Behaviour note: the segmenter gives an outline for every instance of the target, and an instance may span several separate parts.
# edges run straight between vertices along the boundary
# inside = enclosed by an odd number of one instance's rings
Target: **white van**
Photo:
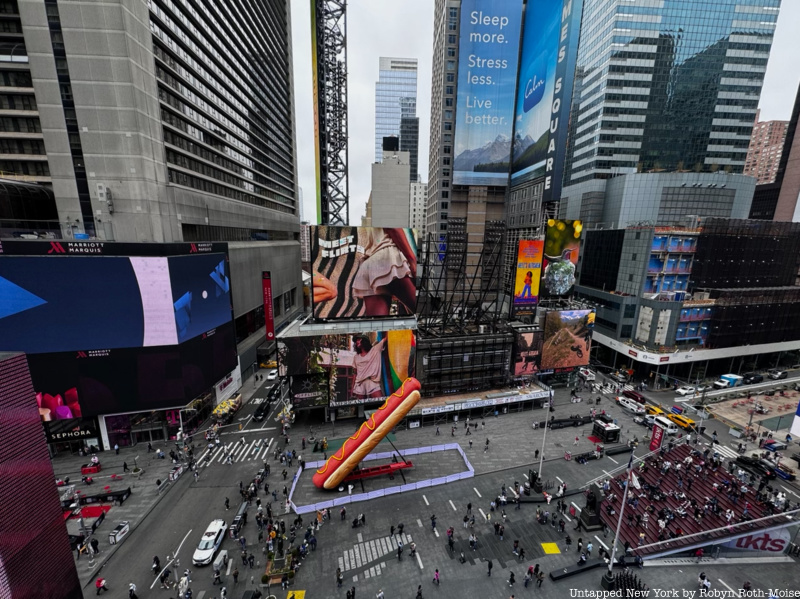
[[[618,404],[624,409],[637,415],[645,413],[645,407],[640,404],[632,399],[620,396],[616,398]]]
[[[675,435],[679,432],[679,428],[675,423],[663,416],[659,416],[654,419],[654,423],[660,426],[664,430],[667,435]]]

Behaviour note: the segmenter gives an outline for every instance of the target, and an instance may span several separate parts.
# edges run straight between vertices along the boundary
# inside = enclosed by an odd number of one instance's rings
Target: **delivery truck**
[[[743,377],[738,375],[732,374],[726,374],[721,376],[719,380],[712,385],[717,389],[726,389],[743,385]]]

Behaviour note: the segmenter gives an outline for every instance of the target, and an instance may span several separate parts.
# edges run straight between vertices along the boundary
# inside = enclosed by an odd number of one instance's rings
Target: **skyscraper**
[[[588,180],[640,172],[686,171],[742,173],[781,0],[673,0],[634,6],[624,0],[585,0],[572,104],[571,132],[564,183],[564,187]]]
[[[756,121],[752,133],[744,170],[745,174],[755,177],[759,185],[775,182],[789,122],[780,120],[760,121],[757,114]]]
[[[411,156],[411,181],[416,181],[418,160],[418,120],[416,116],[417,82],[417,58],[395,58],[379,57],[379,78],[375,85],[375,163],[382,162],[382,146],[384,137],[395,136],[400,137],[401,151],[408,151]]]

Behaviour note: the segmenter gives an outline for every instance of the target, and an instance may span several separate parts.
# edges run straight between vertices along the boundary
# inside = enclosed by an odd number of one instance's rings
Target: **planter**
[[[741,438],[743,435],[743,431],[737,428],[730,428],[729,430],[729,434],[735,438]]]

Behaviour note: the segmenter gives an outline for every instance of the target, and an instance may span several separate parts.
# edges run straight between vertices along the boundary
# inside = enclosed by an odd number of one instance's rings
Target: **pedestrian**
[[[254,555],[251,553],[250,553],[247,560],[250,568],[252,569],[254,566]]]
[[[573,445],[576,446],[579,444],[579,437],[577,436],[576,435]]]
[[[148,442],[147,447],[147,453],[153,452],[154,450],[151,442]]]
[[[512,587],[515,582],[515,576],[513,572],[510,572],[508,581],[509,587]]]
[[[381,588],[378,592],[376,595],[376,599],[385,599],[385,596]]]
[[[220,584],[221,584],[221,573],[219,568],[215,566],[214,572],[214,576],[213,585]]]
[[[471,440],[469,440],[469,448],[472,449],[473,443],[473,441]]]
[[[129,468],[126,461],[123,461],[123,471],[124,473],[129,472]]]
[[[440,436],[440,427],[437,425],[436,427],[435,436]]]
[[[470,501],[467,505],[467,514],[471,514],[472,512],[472,505]]]
[[[491,559],[489,559],[487,564],[488,568],[487,576],[491,576],[492,569],[493,567],[493,563]]]
[[[543,581],[545,576],[543,571],[540,571],[537,575],[537,584],[540,589]]]
[[[488,452],[489,446],[489,440],[490,439],[486,438],[484,450],[484,453]]]
[[[336,575],[337,588],[341,588],[343,580],[343,575],[341,571],[341,568],[337,568]]]
[[[524,548],[520,548],[519,553],[519,557],[520,561],[523,561],[525,557],[525,552]]]
[[[235,586],[238,582],[239,572],[238,567],[235,567],[233,572],[232,573],[233,578]]]
[[[391,525],[390,530],[390,536],[394,536],[395,532],[395,526],[393,525]]]
[[[229,503],[230,505],[229,499],[227,496],[225,499],[225,507],[226,511],[229,510]]]
[[[119,445],[115,443],[114,448],[116,455],[119,455]]]
[[[356,591],[355,587],[353,585],[350,590],[351,594],[351,598],[354,599],[355,599]]]
[[[586,548],[587,558],[591,558],[591,554],[593,547],[593,545],[590,540],[587,545]]]
[[[577,543],[577,552],[581,552],[583,544],[582,538],[578,538]]]
[[[423,599],[422,590],[422,586],[420,585],[418,585],[417,593],[415,599]]]
[[[440,584],[440,579],[439,570],[437,569],[435,569],[434,577],[432,582],[438,585]]]
[[[98,578],[95,583],[96,589],[96,595],[100,595],[101,591],[107,591],[109,590],[107,586],[106,585],[106,581],[102,578]]]
[[[97,538],[93,537],[90,542],[91,547],[94,554],[99,554],[99,542]]]

